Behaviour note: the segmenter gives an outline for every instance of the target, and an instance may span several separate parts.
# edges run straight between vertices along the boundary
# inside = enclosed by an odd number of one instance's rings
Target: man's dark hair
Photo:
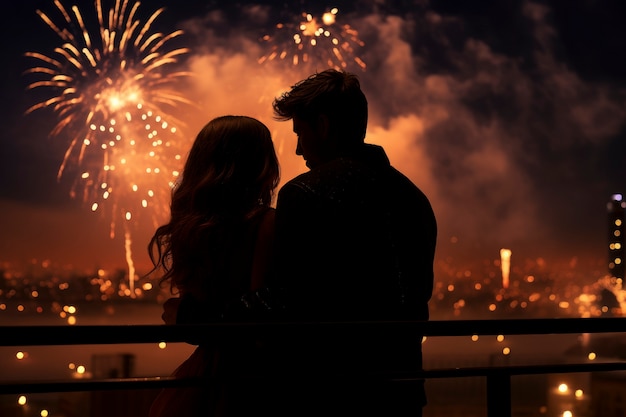
[[[292,86],[291,90],[284,93],[272,102],[276,120],[286,121],[296,117],[313,124],[321,114],[326,115],[329,121],[331,134],[336,135],[338,140],[349,146],[363,143],[366,132],[368,116],[368,107],[367,100],[361,89],[358,77],[351,73],[330,69],[314,74]]]

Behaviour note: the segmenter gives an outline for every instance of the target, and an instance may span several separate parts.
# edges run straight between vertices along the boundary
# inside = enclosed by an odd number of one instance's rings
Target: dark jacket
[[[285,184],[278,194],[276,217],[276,231],[278,276],[275,286],[286,288],[292,303],[291,307],[304,316],[314,319],[361,320],[428,319],[428,303],[433,289],[433,260],[435,251],[437,227],[434,214],[426,195],[406,177],[391,166],[383,148],[366,144],[360,152],[352,156],[339,158],[298,176]]]
[[[433,266],[437,233],[436,219],[429,201],[422,191],[405,176],[392,167],[383,149],[374,145],[364,145],[359,152],[324,164],[287,182],[279,191],[276,212],[277,275],[273,287],[283,289],[286,308],[284,316],[287,320],[346,321],[429,320],[428,304],[433,288]],[[388,408],[391,403],[410,415],[425,403],[423,383],[418,381],[400,388],[366,382],[371,375],[417,371],[422,369],[421,335],[415,332],[379,333],[365,329],[339,326],[324,338],[314,335],[288,336],[278,344],[283,346],[281,357],[293,363],[287,365],[287,369],[303,369],[310,375],[346,374],[357,378],[348,383],[337,383],[338,398],[349,398],[346,387],[352,387],[355,400],[349,405],[362,404],[365,412],[372,407]],[[326,392],[333,391],[325,380]],[[387,389],[389,396],[382,394]]]

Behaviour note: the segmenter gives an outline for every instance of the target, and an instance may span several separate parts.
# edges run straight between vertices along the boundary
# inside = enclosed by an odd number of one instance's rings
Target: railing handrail
[[[162,342],[185,342],[195,335],[201,334],[205,335],[210,334],[216,337],[237,337],[243,335],[271,335],[275,332],[284,333],[287,329],[291,335],[300,334],[329,334],[349,328],[351,332],[373,332],[390,333],[409,330],[416,331],[425,336],[517,335],[596,333],[626,333],[626,317],[608,317],[606,318],[544,318],[522,319],[456,320],[406,321],[356,321],[334,322],[286,322],[282,321],[254,322],[223,322],[203,324],[183,325],[94,325],[13,326],[0,326],[0,346],[65,345],[155,343]]]
[[[288,330],[290,336],[298,333],[318,336],[342,334],[349,328],[351,335],[359,333],[382,336],[400,331],[415,331],[425,336],[518,335],[604,333],[626,333],[626,318],[556,318],[469,320],[450,320],[374,322],[295,322],[217,323],[194,325],[108,325],[48,326],[0,326],[0,346],[120,344],[163,342],[184,342],[200,334],[222,338],[261,335],[270,336],[277,332],[283,334]],[[428,369],[418,372],[382,376],[388,379],[401,380],[479,376],[487,378],[487,417],[511,417],[511,375],[612,371],[626,371],[626,361],[608,361],[610,362],[478,367],[468,367],[448,369]],[[144,378],[121,378],[108,380],[98,379],[94,380],[34,381],[0,382],[0,394],[32,392],[54,392],[160,388],[175,386],[197,385],[207,378],[148,377]]]
[[[112,390],[137,389],[157,389],[173,387],[195,386],[214,379],[210,377],[190,377],[180,378],[169,376],[158,376],[154,377],[137,377],[94,379],[76,379],[72,380],[64,379],[30,381],[0,381],[0,394],[12,394],[57,392],[101,391]],[[431,379],[479,377],[489,377],[497,375],[511,376],[520,375],[555,374],[626,371],[626,362],[614,362],[533,365],[519,365],[476,367],[428,369],[419,372],[392,374],[387,374],[383,376],[386,380],[403,381]],[[318,374],[308,378],[321,378]],[[360,381],[364,376],[358,376]]]

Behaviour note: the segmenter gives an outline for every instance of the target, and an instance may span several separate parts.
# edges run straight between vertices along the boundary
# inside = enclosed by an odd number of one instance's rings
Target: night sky
[[[318,70],[325,69],[330,50],[321,44],[312,51],[308,61],[294,65],[291,59],[258,62],[274,46],[281,46],[289,29],[277,29],[275,24],[296,25],[305,11],[318,18],[332,6],[340,9],[330,31],[339,34],[341,25],[349,25],[363,42],[345,55],[347,68],[359,75],[371,109],[367,142],[384,145],[393,164],[428,194],[437,215],[440,231],[438,257],[497,258],[500,247],[512,248],[513,258],[542,258],[605,257],[606,204],[613,193],[626,193],[626,12],[626,4],[620,0],[504,1],[385,1],[328,3],[318,2],[223,2],[150,0],[140,4],[138,15],[143,19],[163,5],[165,12],[152,24],[152,30],[170,33],[181,28],[185,33],[173,41],[171,47],[188,47],[191,51],[169,68],[195,73],[179,89],[196,106],[172,108],[185,138],[179,145],[186,149],[204,122],[223,114],[246,114],[263,120],[273,133],[285,181],[306,169],[294,154],[295,142],[290,123],[273,121],[270,101],[297,81]],[[2,126],[0,142],[0,262],[49,261],[65,267],[125,266],[123,232],[110,239],[110,223],[104,206],[100,213],[91,213],[91,202],[68,194],[77,169],[70,167],[58,182],[57,173],[73,131],[50,137],[58,116],[48,108],[24,115],[29,106],[56,93],[45,89],[26,91],[30,78],[22,73],[35,63],[23,55],[30,50],[52,56],[61,39],[35,14],[38,8],[58,17],[52,0],[33,0],[4,4],[2,86]],[[132,254],[139,266],[146,264],[146,246],[155,223],[139,216],[133,224]],[[94,11],[93,1],[65,1],[66,7],[76,3],[86,16]],[[355,63],[354,56],[366,64],[365,70]],[[103,0],[103,8],[110,9],[111,1]],[[271,42],[263,42],[263,35],[272,35]],[[98,31],[91,19],[85,25]]]

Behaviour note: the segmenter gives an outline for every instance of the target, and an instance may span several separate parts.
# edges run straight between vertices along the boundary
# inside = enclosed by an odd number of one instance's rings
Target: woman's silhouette
[[[238,305],[242,296],[263,286],[273,267],[274,210],[271,205],[279,179],[279,165],[269,130],[258,120],[245,116],[223,116],[212,120],[199,132],[189,153],[180,181],[173,191],[171,201],[171,216],[169,222],[157,228],[148,246],[150,257],[154,266],[150,274],[161,272],[160,284],[169,284],[173,297],[164,304],[163,320],[168,324],[175,324],[184,313],[178,310],[179,300],[185,299],[185,305],[192,306],[194,317],[185,317],[184,323],[202,323],[230,319],[237,316]],[[152,405],[149,417],[233,415],[240,413],[232,407],[242,402],[236,399],[245,393],[240,384],[235,391],[226,383],[217,383],[201,387],[169,389],[163,389]],[[218,376],[223,372],[231,376],[246,370],[246,355],[252,361],[254,346],[243,343],[236,345],[203,339],[201,335],[190,343],[200,345],[184,363],[174,372],[174,376]]]

